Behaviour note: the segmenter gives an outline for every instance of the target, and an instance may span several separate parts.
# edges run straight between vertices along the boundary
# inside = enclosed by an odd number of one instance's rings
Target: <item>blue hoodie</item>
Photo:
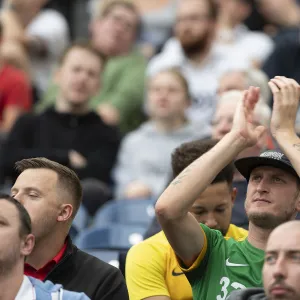
[[[62,288],[62,285],[56,284],[54,284],[50,281],[43,282],[37,279],[28,276],[28,278],[34,287],[35,289],[36,296],[36,300],[91,300],[83,293],[79,293],[75,292],[67,291]]]

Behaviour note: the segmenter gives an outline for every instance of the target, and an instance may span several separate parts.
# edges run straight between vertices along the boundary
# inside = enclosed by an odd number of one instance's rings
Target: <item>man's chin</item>
[[[268,212],[250,212],[252,213],[248,213],[248,216],[249,222],[253,223],[256,226],[265,229],[273,229],[285,222],[289,220],[290,220],[290,216],[284,215],[286,216],[278,216]]]

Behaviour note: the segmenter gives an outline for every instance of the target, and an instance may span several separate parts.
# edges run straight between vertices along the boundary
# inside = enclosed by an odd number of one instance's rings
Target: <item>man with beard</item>
[[[235,291],[229,296],[228,300],[274,300],[279,299],[292,300],[296,300],[300,299],[300,288],[299,284],[300,276],[300,246],[299,242],[300,236],[300,221],[291,221],[278,226],[270,235],[266,248],[265,262],[263,269],[263,273],[264,289],[252,288],[236,291]]]
[[[261,271],[264,259],[264,252],[267,240],[272,230],[282,223],[294,219],[300,210],[300,184],[299,180],[300,168],[300,141],[294,130],[297,109],[299,104],[300,87],[294,80],[283,77],[276,77],[269,82],[274,98],[274,104],[271,121],[271,133],[284,153],[275,151],[265,152],[258,157],[243,158],[237,161],[236,165],[241,174],[247,179],[248,183],[247,197],[245,203],[245,207],[249,220],[249,234],[246,240],[237,242],[232,239],[225,241],[221,234],[196,221],[189,211],[197,196],[203,192],[221,170],[242,151],[256,144],[265,129],[263,126],[256,126],[253,122],[253,112],[259,97],[259,89],[252,87],[247,91],[237,107],[231,131],[213,148],[196,160],[179,175],[169,186],[157,201],[155,209],[160,223],[171,245],[178,257],[178,260],[192,287],[194,299],[209,300],[215,299],[224,300],[234,290],[250,287],[262,287]]]
[[[7,195],[0,195],[0,237],[1,241],[0,254],[0,299],[7,300],[15,299],[16,300],[27,300],[32,299],[41,300],[50,299],[73,300],[86,300],[90,299],[83,294],[63,290],[61,285],[55,285],[48,281],[45,283],[31,277],[24,276],[24,260],[32,251],[36,240],[31,232],[31,220],[25,208],[17,201],[13,198]]]
[[[215,99],[218,83],[218,79],[224,72],[232,69],[245,67],[238,57],[232,57],[229,52],[219,49],[214,43],[218,14],[217,5],[215,0],[180,0],[178,6],[175,27],[174,25],[175,38],[170,39],[166,44],[162,52],[150,61],[147,74],[151,76],[158,72],[167,68],[174,67],[179,67],[187,79],[190,87],[193,102],[191,106],[188,110],[188,115],[191,120],[209,126],[216,106]]]

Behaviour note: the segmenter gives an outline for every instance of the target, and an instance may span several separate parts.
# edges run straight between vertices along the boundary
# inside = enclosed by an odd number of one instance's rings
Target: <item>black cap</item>
[[[278,151],[274,150],[264,151],[260,156],[242,158],[235,161],[235,165],[237,169],[248,181],[251,173],[254,168],[262,166],[269,166],[281,169],[286,171],[293,175],[299,179],[299,177],[288,158],[282,153]]]

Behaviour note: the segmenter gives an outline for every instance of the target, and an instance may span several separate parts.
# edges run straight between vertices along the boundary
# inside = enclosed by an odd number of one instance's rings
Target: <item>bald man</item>
[[[264,289],[246,289],[233,292],[226,300],[273,300],[277,299],[290,300],[300,300],[300,242],[300,221],[290,221],[279,226],[270,234],[266,248],[265,260],[263,270]]]

